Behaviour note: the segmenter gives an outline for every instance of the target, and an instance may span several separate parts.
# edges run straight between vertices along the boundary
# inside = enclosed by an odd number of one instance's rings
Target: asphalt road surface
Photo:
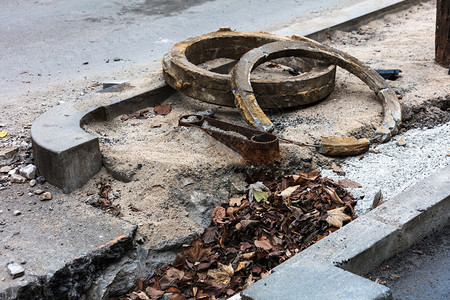
[[[378,278],[386,283],[393,293],[394,299],[403,300],[417,300],[422,299],[433,300],[450,299],[450,226],[448,226],[437,233],[426,238],[420,243],[406,250],[387,261],[375,270],[366,276],[374,279]]]
[[[299,19],[306,19],[353,4],[363,0],[228,0],[224,1],[200,0],[116,0],[78,0],[17,0],[15,1],[0,1],[0,104],[11,103],[28,92],[42,91],[58,84],[87,80],[100,74],[108,75],[125,68],[141,69],[143,71],[160,69],[161,58],[175,42],[194,36],[216,30],[221,27],[230,27],[234,30],[243,31],[273,31]]]

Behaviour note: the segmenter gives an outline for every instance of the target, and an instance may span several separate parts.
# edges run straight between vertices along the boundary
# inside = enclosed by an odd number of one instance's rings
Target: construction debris
[[[185,40],[174,45],[170,51],[164,56],[163,63],[164,78],[169,85],[186,95],[210,103],[234,107],[235,103],[234,97],[231,91],[231,76],[227,74],[221,74],[199,67],[199,64],[221,58],[227,58],[235,61],[241,58],[246,52],[265,44],[277,41],[288,41],[292,38],[278,36],[266,33],[234,32],[226,28],[218,31]],[[302,65],[293,68],[302,72],[302,76],[291,76],[287,78],[252,78],[251,81],[259,100],[259,104],[264,108],[287,108],[314,103],[328,96],[334,88],[335,76],[335,65],[321,63],[320,61],[302,58]]]

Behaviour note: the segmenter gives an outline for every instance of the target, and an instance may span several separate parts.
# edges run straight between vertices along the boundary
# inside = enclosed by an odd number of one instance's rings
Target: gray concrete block
[[[274,269],[277,270],[284,268],[288,265],[295,264],[305,259],[316,260],[332,264],[354,273],[360,274],[364,274],[380,264],[388,257],[393,256],[397,248],[396,243],[399,238],[397,228],[372,219],[368,219],[363,216],[353,221],[332,234],[306,249]]]
[[[399,228],[399,238],[396,251],[399,252],[419,242],[425,237],[441,228],[449,223],[450,213],[450,165],[444,169],[440,170],[409,188],[403,192],[367,214],[363,217],[365,218],[378,221]]]
[[[284,268],[276,270],[273,274],[264,278],[253,284],[241,293],[241,298],[249,300],[284,299],[284,300],[319,299],[392,299],[391,291],[386,287],[336,267],[331,264],[307,259],[302,259],[295,262]]]
[[[70,101],[54,107],[36,119],[32,126],[31,131],[35,163],[40,173],[52,184],[62,189],[68,193],[81,186],[100,170],[102,163],[102,158],[97,137],[90,135],[79,126],[97,120],[108,120],[118,115],[132,112],[149,106],[153,106],[161,102],[171,95],[175,91],[165,84],[161,74],[154,74],[125,84],[113,92],[93,94],[80,101]]]

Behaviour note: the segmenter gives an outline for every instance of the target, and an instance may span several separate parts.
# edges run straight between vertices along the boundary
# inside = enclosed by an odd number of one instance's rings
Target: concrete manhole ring
[[[231,91],[231,75],[216,73],[200,67],[197,65],[219,58],[226,58],[236,60],[250,50],[275,41],[288,41],[292,38],[278,36],[266,33],[233,32],[228,29],[223,29],[218,31],[191,38],[176,44],[172,48],[163,58],[163,71],[166,82],[171,86],[186,95],[213,104],[235,107],[234,97]],[[309,67],[300,75],[281,79],[273,78],[252,78],[252,82],[261,108],[286,108],[307,105],[318,101],[329,95],[333,91],[335,80],[335,66],[312,59],[307,59]],[[313,44],[317,42],[308,39],[304,40]]]
[[[325,61],[340,66],[356,76],[369,86],[371,90],[375,92],[383,107],[383,121],[381,126],[376,130],[380,141],[384,142],[389,140],[391,136],[396,134],[401,123],[401,110],[400,105],[394,92],[383,78],[378,73],[355,58],[341,51],[333,49],[322,44],[299,41],[281,41],[267,44],[249,51],[244,55],[241,58],[232,70],[232,86],[233,92],[236,98],[236,105],[244,119],[252,126],[263,131],[269,131],[273,130],[273,124],[264,113],[259,106],[249,79],[251,71],[257,66],[269,60],[289,56],[307,57]],[[302,40],[302,36],[297,39]]]

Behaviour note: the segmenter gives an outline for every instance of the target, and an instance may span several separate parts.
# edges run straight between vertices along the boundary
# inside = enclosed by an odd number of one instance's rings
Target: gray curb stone
[[[61,188],[66,194],[80,187],[100,170],[102,161],[98,138],[84,131],[80,125],[97,120],[109,120],[121,114],[126,114],[150,106],[158,104],[174,93],[173,89],[164,82],[162,75],[158,73],[117,86],[113,86],[80,101],[70,101],[52,108],[36,119],[32,126],[31,131],[35,163],[41,175],[45,177],[49,183]]]
[[[319,299],[392,299],[391,291],[387,287],[379,285],[367,279],[363,278],[324,262],[303,259],[283,268],[251,285],[241,294],[241,299],[250,300],[257,300],[282,299],[286,300]]]

